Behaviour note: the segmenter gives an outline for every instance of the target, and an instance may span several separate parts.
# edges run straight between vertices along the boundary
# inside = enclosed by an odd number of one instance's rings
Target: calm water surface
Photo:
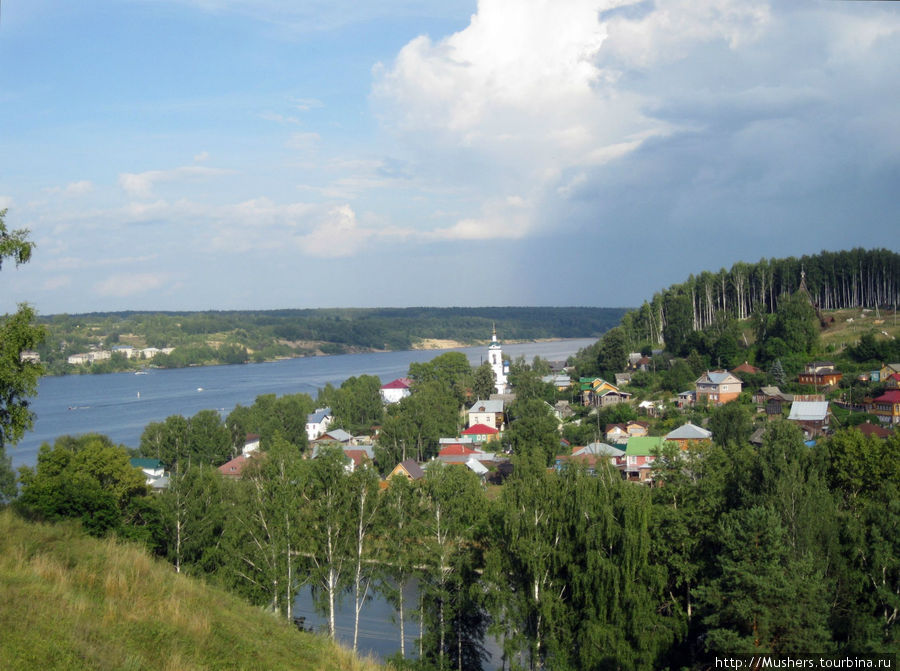
[[[315,397],[318,390],[328,383],[338,386],[350,376],[376,375],[385,383],[406,374],[410,363],[428,361],[446,351],[462,351],[475,366],[487,357],[487,347],[473,347],[454,350],[370,353],[291,359],[268,363],[161,370],[152,370],[143,376],[130,373],[50,377],[40,380],[38,395],[31,404],[36,416],[35,426],[18,445],[7,450],[14,467],[35,464],[38,447],[62,435],[95,432],[107,435],[117,443],[137,448],[143,428],[150,422],[163,420],[174,413],[189,416],[203,409],[215,409],[227,414],[238,404],[251,405],[257,395],[271,393],[279,395],[303,392]],[[504,355],[511,358],[523,355],[530,361],[536,355],[549,360],[563,360],[580,349],[593,343],[596,339],[576,339],[549,342],[504,345]]]

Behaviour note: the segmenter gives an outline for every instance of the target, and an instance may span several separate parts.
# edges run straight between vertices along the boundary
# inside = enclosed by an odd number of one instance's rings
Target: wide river
[[[487,358],[487,346],[448,350],[426,350],[329,356],[291,359],[268,363],[161,370],[152,370],[145,374],[127,373],[49,377],[40,380],[38,394],[31,405],[36,415],[35,427],[18,445],[8,450],[14,467],[35,464],[39,446],[62,435],[95,432],[107,435],[117,443],[137,448],[144,426],[174,414],[189,416],[203,409],[215,409],[228,414],[237,404],[250,405],[259,394],[273,393],[279,395],[305,392],[313,396],[328,383],[338,386],[350,376],[375,375],[384,383],[406,375],[410,363],[428,361],[446,351],[462,351],[475,366]],[[398,651],[397,625],[392,619],[393,609],[377,596],[361,612],[360,651],[383,658]],[[593,343],[596,339],[572,339],[559,341],[503,345],[504,357],[511,359],[523,355],[529,363],[536,355],[551,361],[562,360]],[[307,618],[307,625],[319,628],[325,621],[315,613],[309,591],[305,590],[297,597],[296,612]],[[338,616],[338,635],[348,644],[352,637],[352,606],[345,602]],[[497,668],[496,643],[486,640],[487,648],[494,654],[487,668]],[[408,622],[408,655],[417,634],[413,622]],[[416,595],[407,595],[410,610],[416,604]]]

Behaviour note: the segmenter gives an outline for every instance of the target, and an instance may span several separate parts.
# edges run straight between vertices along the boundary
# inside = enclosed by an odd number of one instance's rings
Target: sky
[[[900,249],[900,2],[717,0],[383,0],[375,4],[341,0],[6,0],[0,10],[0,202],[8,229],[27,228],[36,247],[31,262],[17,268],[7,259],[0,275],[0,312],[27,301],[41,314],[126,310],[180,310],[408,306],[633,306],[694,273],[760,260],[858,247]]]

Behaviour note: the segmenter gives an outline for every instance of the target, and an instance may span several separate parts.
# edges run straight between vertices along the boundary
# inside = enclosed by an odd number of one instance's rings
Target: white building
[[[503,355],[501,345],[497,338],[496,328],[493,329],[491,345],[489,347],[488,359],[494,375],[497,394],[504,394],[509,393],[509,386],[507,376],[509,369],[509,364],[503,360]]]
[[[324,433],[328,428],[333,420],[333,417],[330,408],[321,408],[312,413],[307,416],[306,429],[308,440],[312,441],[316,439]]]
[[[412,382],[409,378],[399,378],[382,386],[380,392],[383,402],[389,404],[396,403],[410,395]]]

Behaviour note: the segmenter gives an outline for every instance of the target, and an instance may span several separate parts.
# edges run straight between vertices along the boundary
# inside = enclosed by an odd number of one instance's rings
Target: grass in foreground
[[[98,540],[85,536],[77,526],[36,524],[23,520],[6,509],[0,513],[0,669],[161,669],[169,671],[203,669],[296,669],[316,671],[373,671],[381,667],[371,661],[361,660],[321,636],[299,632],[290,624],[244,602],[233,595],[172,571],[171,567],[148,556],[141,548],[111,540]]]

